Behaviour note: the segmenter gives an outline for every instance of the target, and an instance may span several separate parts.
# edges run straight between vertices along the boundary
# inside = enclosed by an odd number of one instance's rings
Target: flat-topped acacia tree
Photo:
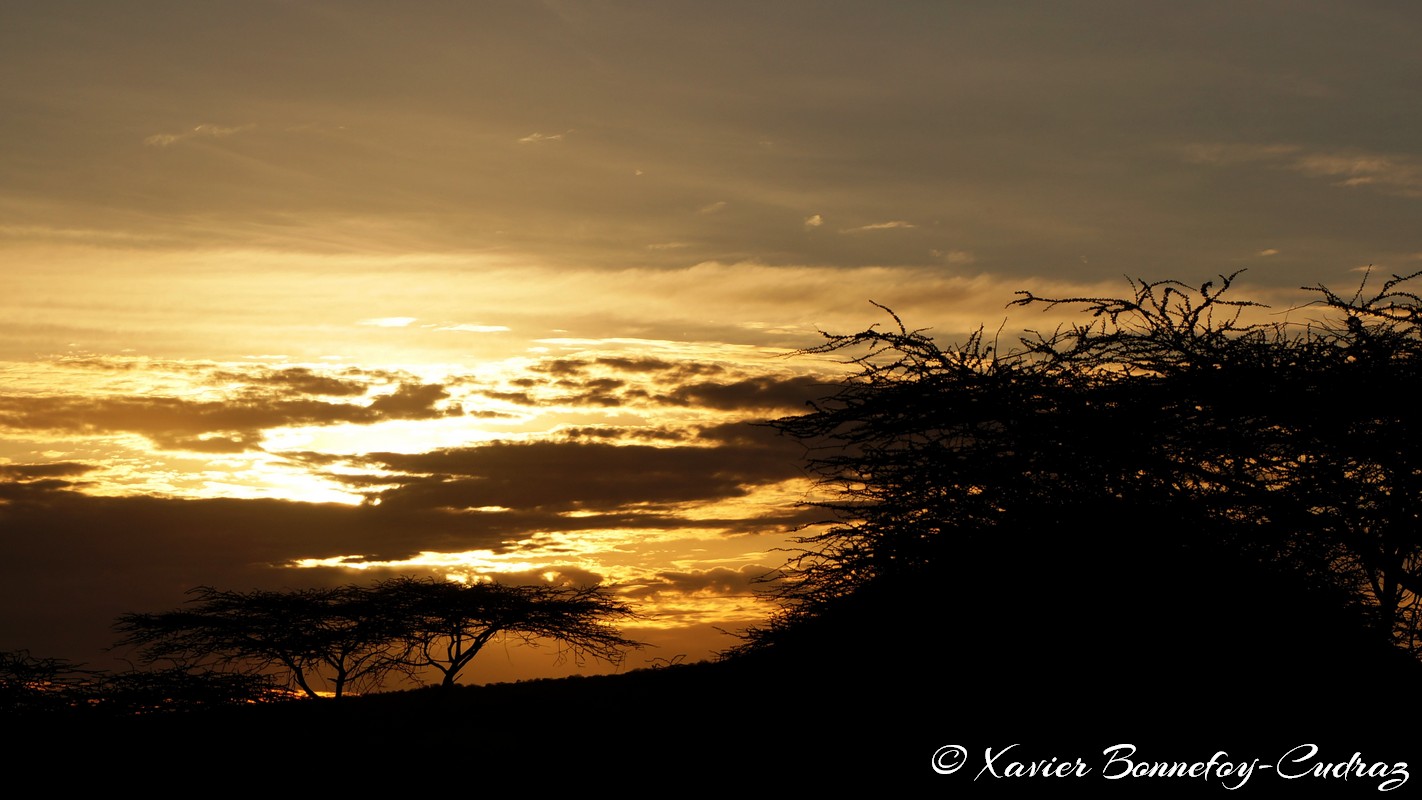
[[[511,637],[524,644],[554,643],[558,659],[571,658],[579,664],[590,658],[619,664],[626,650],[643,646],[621,635],[614,623],[637,618],[630,606],[595,587],[580,588],[545,585],[506,585],[495,583],[463,583],[403,577],[381,582],[368,589],[379,606],[402,620],[396,642],[402,667],[414,673],[429,667],[441,675],[440,685],[449,688],[488,642],[499,636]]]
[[[121,646],[136,647],[145,664],[162,662],[194,670],[227,670],[251,673],[284,673],[289,684],[314,699],[326,685],[335,697],[379,688],[393,671],[416,676],[429,667],[440,674],[443,686],[452,686],[484,645],[497,636],[509,636],[529,645],[549,640],[558,646],[558,657],[593,658],[619,663],[624,650],[642,645],[621,635],[613,623],[637,618],[633,609],[600,589],[542,585],[520,586],[397,578],[370,585],[284,591],[223,591],[208,587],[194,588],[188,606],[168,612],[124,614],[117,622]]]
[[[115,625],[122,638],[117,645],[138,647],[141,660],[150,665],[161,662],[187,669],[213,671],[222,670],[255,673],[284,672],[290,685],[315,699],[324,685],[337,697],[378,686],[399,661],[391,645],[399,630],[399,620],[374,603],[366,590],[358,586],[278,591],[267,590],[229,591],[203,586],[188,591],[192,597],[185,607],[167,612],[124,614]]]

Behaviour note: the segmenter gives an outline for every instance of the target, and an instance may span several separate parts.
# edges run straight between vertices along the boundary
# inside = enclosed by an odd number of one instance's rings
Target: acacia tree
[[[401,622],[372,599],[367,591],[355,586],[289,591],[226,591],[204,586],[192,589],[188,607],[167,612],[124,614],[115,626],[122,635],[119,646],[136,646],[145,662],[167,662],[189,669],[232,670],[250,673],[284,671],[291,684],[313,699],[326,684],[338,699],[349,691],[375,688],[399,663],[399,653],[393,649]]]
[[[130,715],[192,710],[227,705],[280,701],[290,694],[272,691],[277,688],[269,676],[230,672],[193,672],[181,667],[113,672],[86,668],[63,659],[32,656],[27,650],[0,652],[0,712],[84,715]]]
[[[1241,315],[1259,304],[1230,297],[1234,275],[1195,288],[1173,281],[1135,281],[1128,297],[1041,298],[1024,291],[1015,304],[1080,307],[1087,321],[1044,334],[1031,334],[1004,351],[978,333],[946,349],[893,316],[897,328],[831,336],[811,353],[845,354],[858,372],[807,413],[770,423],[806,445],[809,468],[828,498],[816,503],[830,514],[824,525],[800,539],[803,549],[782,571],[777,591],[787,610],[771,627],[752,636],[752,643],[820,613],[840,599],[897,582],[942,580],[992,543],[993,553],[1014,552],[1018,563],[981,563],[966,568],[1003,575],[1003,596],[1029,591],[1018,565],[1035,556],[1116,559],[1123,571],[1150,569],[1129,559],[1165,538],[1176,553],[1204,547],[1267,566],[1370,612],[1378,629],[1416,651],[1422,569],[1422,448],[1413,405],[1422,387],[1421,301],[1404,287],[1413,276],[1393,276],[1376,292],[1345,297],[1318,286],[1320,320],[1299,324],[1251,324]]]
[[[72,708],[81,703],[88,687],[96,673],[63,659],[34,656],[27,650],[0,651],[0,712],[15,713],[50,711]]]
[[[554,643],[559,659],[571,658],[580,664],[590,658],[621,664],[625,650],[643,645],[621,635],[614,623],[637,618],[631,607],[596,587],[581,588],[545,585],[506,585],[495,583],[465,583],[401,577],[379,583],[369,589],[374,602],[402,619],[398,649],[403,653],[402,664],[411,673],[429,667],[440,673],[442,687],[453,687],[461,673],[488,642],[500,636],[512,637],[525,644]]]
[[[558,648],[558,658],[595,658],[619,664],[624,649],[642,646],[620,634],[613,623],[637,617],[630,607],[595,587],[517,586],[397,578],[366,586],[352,585],[324,589],[236,592],[198,586],[187,608],[155,614],[126,614],[119,618],[120,646],[136,646],[145,663],[166,662],[187,670],[233,670],[249,674],[284,673],[289,683],[313,699],[327,685],[335,696],[378,688],[393,670],[416,676],[425,667],[441,673],[443,686],[452,686],[477,653],[496,636],[510,636],[530,645],[551,640]]]
[[[1348,592],[1371,612],[1377,626],[1405,649],[1418,653],[1422,570],[1422,432],[1416,424],[1416,399],[1422,384],[1422,298],[1406,288],[1416,274],[1391,277],[1370,293],[1366,280],[1351,297],[1320,286],[1305,289],[1318,295],[1323,317],[1307,324],[1240,325],[1237,310],[1257,304],[1225,300],[1233,275],[1194,291],[1175,282],[1137,283],[1134,298],[1043,299],[1024,293],[1018,304],[1080,305],[1097,321],[1028,342],[1028,352],[1056,370],[1093,376],[1125,375],[1133,391],[1154,384],[1161,408],[1152,421],[1164,432],[1161,464],[1179,495],[1207,512],[1212,531],[1231,530],[1234,544]]]

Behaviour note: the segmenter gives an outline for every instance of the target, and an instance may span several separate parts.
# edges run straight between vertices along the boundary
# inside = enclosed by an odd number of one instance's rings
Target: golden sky
[[[117,613],[174,608],[194,584],[240,589],[366,580],[390,570],[475,579],[604,581],[651,615],[633,634],[659,645],[629,660],[703,658],[734,643],[722,634],[764,617],[752,580],[781,562],[794,527],[813,520],[798,447],[751,423],[794,412],[846,373],[832,362],[788,355],[820,338],[888,321],[873,299],[950,342],[982,324],[1011,336],[1058,320],[1004,307],[1019,288],[1041,295],[1124,292],[1125,276],[1198,282],[1243,268],[1242,293],[1284,310],[1306,301],[1297,286],[1352,286],[1364,264],[1388,274],[1422,268],[1421,10],[1403,3],[1213,2],[469,2],[57,0],[0,6],[0,648],[101,663]],[[550,658],[509,651],[473,664],[471,680],[554,674]]]

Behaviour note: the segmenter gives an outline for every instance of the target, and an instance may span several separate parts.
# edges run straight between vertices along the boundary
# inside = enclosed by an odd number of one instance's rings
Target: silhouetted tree
[[[1346,297],[1317,286],[1319,319],[1305,323],[1249,323],[1241,315],[1260,304],[1230,298],[1234,275],[1193,288],[1175,281],[1133,282],[1130,297],[1041,298],[1023,291],[1015,305],[1080,306],[1087,321],[1045,334],[1033,333],[1003,351],[978,332],[948,349],[893,317],[897,329],[831,336],[811,353],[849,353],[858,373],[806,413],[770,424],[805,443],[830,519],[800,540],[804,549],[783,569],[777,591],[787,610],[770,627],[752,634],[752,644],[824,613],[841,599],[895,583],[941,580],[969,569],[1001,577],[1000,600],[1033,590],[1022,567],[1033,558],[1099,560],[1123,575],[1153,569],[1147,559],[1192,552],[1204,564],[1221,553],[1272,569],[1349,605],[1368,609],[1378,628],[1406,649],[1417,650],[1422,566],[1422,441],[1413,410],[1422,385],[1422,300],[1404,288],[1411,276],[1393,276],[1377,292]],[[963,564],[990,552],[991,563]]]
[[[118,672],[85,668],[63,659],[35,657],[23,650],[0,653],[0,712],[62,714],[87,717],[118,716],[191,711],[230,705],[276,702],[290,697],[291,693],[280,689],[269,675],[193,670],[180,667],[129,670]]]
[[[1175,282],[1137,283],[1134,298],[1043,299],[1024,293],[1018,303],[1081,304],[1098,322],[1029,341],[1027,351],[1061,373],[1114,377],[1138,396],[1153,388],[1150,438],[1160,452],[1155,472],[1169,479],[1172,492],[1207,512],[1210,531],[1229,531],[1232,543],[1262,558],[1287,565],[1317,582],[1341,588],[1370,609],[1378,627],[1405,649],[1418,653],[1419,600],[1422,578],[1422,432],[1416,421],[1416,400],[1422,387],[1422,300],[1405,286],[1418,274],[1393,276],[1369,294],[1366,280],[1350,298],[1323,287],[1305,288],[1319,295],[1322,317],[1307,324],[1241,325],[1235,311],[1257,304],[1224,300],[1233,275],[1192,292]]]
[[[25,650],[0,652],[0,712],[15,713],[50,711],[72,708],[82,702],[95,673],[64,659],[37,657]]]
[[[488,642],[499,636],[512,637],[531,645],[551,641],[558,649],[558,659],[570,657],[580,664],[588,657],[620,664],[626,649],[640,647],[640,643],[623,637],[613,623],[637,617],[630,607],[599,589],[541,585],[510,585],[397,578],[376,584],[370,591],[378,605],[402,619],[400,638],[404,664],[412,671],[430,667],[440,673],[442,686],[453,686],[461,672]]]
[[[289,591],[223,591],[210,587],[195,587],[187,607],[169,612],[124,614],[115,625],[123,636],[118,645],[138,647],[145,663],[170,662],[178,667],[237,671],[256,675],[275,669],[284,671],[292,684],[310,697],[318,697],[324,680],[337,699],[352,690],[365,690],[379,686],[386,675],[400,664],[401,652],[392,651],[404,624],[359,586]]]
[[[443,686],[452,685],[485,644],[497,636],[513,637],[532,645],[546,640],[558,646],[558,657],[595,658],[618,663],[624,649],[642,645],[620,635],[613,622],[636,618],[630,607],[596,588],[500,585],[396,578],[369,586],[351,585],[324,589],[236,592],[198,586],[188,607],[163,613],[125,614],[118,619],[119,645],[137,647],[145,664],[170,663],[174,672],[231,671],[250,676],[283,672],[290,684],[314,699],[326,685],[335,697],[379,687],[393,670],[413,675],[428,667],[440,672]]]
[[[286,689],[272,675],[228,671],[196,670],[179,667],[133,669],[121,672],[101,674],[88,689],[88,703],[94,713],[125,716],[198,711],[219,707],[283,702],[297,695]]]

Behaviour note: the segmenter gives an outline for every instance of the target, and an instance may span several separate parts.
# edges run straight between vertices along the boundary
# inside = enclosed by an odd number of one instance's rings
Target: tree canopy
[[[582,588],[541,585],[441,582],[404,577],[381,582],[368,590],[384,610],[401,620],[397,637],[401,666],[409,672],[429,667],[441,675],[441,685],[450,687],[481,649],[496,636],[505,635],[530,646],[545,641],[555,644],[558,659],[569,658],[580,664],[590,658],[617,664],[624,658],[624,651],[641,645],[622,636],[613,622],[631,620],[636,616],[630,607],[595,587]]]
[[[1045,298],[1023,291],[1013,305],[1080,309],[1083,322],[1025,336],[1002,350],[980,330],[959,345],[943,347],[893,316],[895,327],[827,337],[812,353],[845,354],[858,373],[805,413],[770,424],[804,443],[829,518],[799,540],[803,548],[783,569],[775,591],[786,604],[780,618],[751,636],[752,647],[826,614],[842,599],[904,582],[969,581],[981,591],[1001,590],[986,605],[1041,591],[1042,576],[1057,580],[1058,598],[1013,605],[1018,614],[1040,613],[1067,594],[1114,590],[1120,607],[1156,604],[1150,573],[1188,562],[1202,571],[1246,563],[1255,575],[1285,575],[1291,588],[1345,609],[1375,634],[1414,654],[1422,650],[1422,438],[1415,411],[1422,384],[1422,301],[1407,286],[1416,275],[1396,276],[1349,296],[1314,286],[1313,302],[1289,314],[1307,321],[1269,321],[1261,304],[1232,297],[1236,275],[1192,287],[1176,281],[1132,281],[1129,296]],[[1117,578],[1070,581],[1054,575],[1086,563],[1107,564]],[[1277,595],[1277,614],[1287,618],[1293,596]]]
[[[496,636],[507,635],[529,645],[552,640],[558,647],[558,657],[595,658],[620,663],[623,650],[641,645],[621,635],[613,623],[636,618],[630,607],[595,587],[519,586],[396,578],[369,585],[286,591],[226,591],[208,587],[194,588],[188,606],[167,612],[125,614],[117,620],[121,646],[136,647],[145,663],[168,663],[181,669],[284,675],[290,685],[314,699],[327,687],[335,697],[380,687],[393,671],[418,678],[426,668],[436,670],[444,686],[452,686],[480,649]]]

